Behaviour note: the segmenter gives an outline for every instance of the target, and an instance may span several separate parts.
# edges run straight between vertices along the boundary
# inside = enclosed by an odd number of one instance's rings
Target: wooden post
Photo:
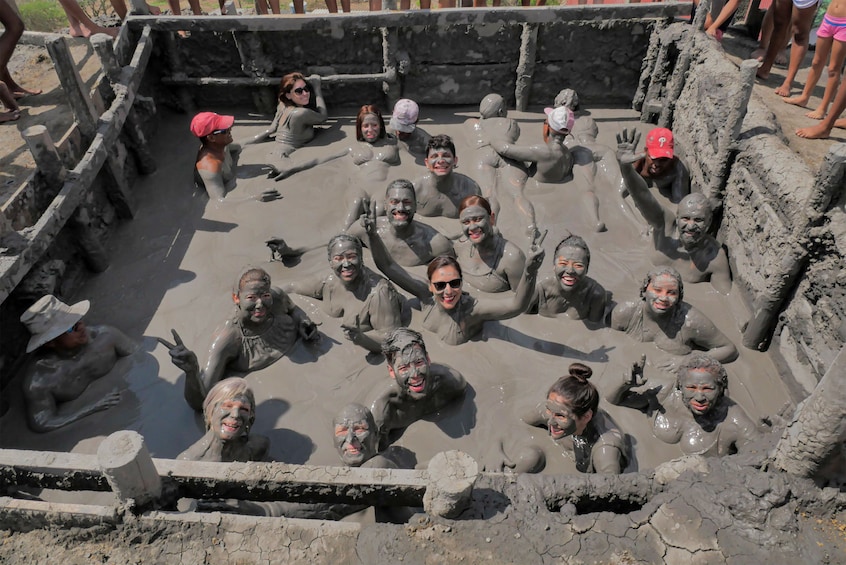
[[[382,39],[383,69],[386,72],[392,71],[396,73],[398,65],[398,55],[397,51],[398,43],[398,33],[396,28],[389,28],[381,27]],[[382,87],[383,91],[387,96],[389,107],[393,108],[394,104],[402,97],[402,84],[397,80],[391,82],[383,80]]]
[[[657,22],[651,34],[647,52],[644,58],[638,86],[634,96],[632,106],[635,111],[642,111],[644,103],[646,99],[647,91],[651,82],[657,61],[661,43],[661,33],[666,26],[663,22]]]
[[[162,485],[158,472],[140,434],[133,431],[124,430],[113,433],[101,443],[97,451],[97,455],[100,467],[113,491],[121,502],[133,499],[137,505],[143,505],[156,499],[161,495]]]
[[[791,423],[786,427],[774,453],[774,465],[786,472],[804,477],[812,477],[842,440],[846,431],[846,353],[846,347],[843,347],[812,393],[798,408]]]
[[[517,69],[516,85],[515,86],[516,108],[519,111],[525,111],[528,107],[536,61],[538,25],[530,23],[522,23],[521,44]]]
[[[150,174],[156,171],[157,165],[155,159],[150,150],[149,143],[137,111],[133,106],[128,113],[124,131],[129,138],[130,148],[136,156],[139,170],[142,174]],[[121,80],[121,68],[117,60],[113,46],[113,41],[107,34],[95,34],[90,41],[100,61],[103,71],[111,86],[111,96],[108,101],[109,105],[114,99],[114,86]]]
[[[241,61],[241,67],[246,76],[257,78],[266,77],[273,67],[270,59],[264,52],[260,34],[256,32],[232,32]],[[272,87],[251,89],[254,104],[259,111],[266,114],[274,114],[278,103]]]
[[[478,464],[468,454],[458,451],[440,452],[433,457],[428,466],[428,472],[429,478],[423,498],[423,505],[427,513],[448,518],[455,518],[466,508],[472,495],[473,487],[478,476]]]

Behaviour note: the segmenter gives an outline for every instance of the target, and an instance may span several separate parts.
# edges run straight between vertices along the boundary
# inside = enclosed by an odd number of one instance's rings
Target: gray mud
[[[236,188],[219,204],[193,187],[192,172],[196,141],[188,130],[189,116],[168,114],[161,121],[155,149],[160,169],[135,185],[140,205],[135,219],[120,226],[107,244],[112,263],[107,271],[91,278],[70,300],[90,299],[90,321],[112,324],[143,344],[138,354],[120,362],[119,369],[88,388],[81,401],[119,386],[124,396],[118,406],[51,433],[37,434],[27,430],[18,386],[10,386],[12,407],[0,422],[0,447],[95,453],[103,438],[116,430],[131,429],[143,434],[152,457],[173,458],[203,435],[202,422],[182,399],[183,374],[171,364],[167,351],[154,340],[175,328],[203,363],[212,331],[232,313],[231,291],[234,277],[245,264],[261,265],[272,275],[274,285],[328,271],[325,243],[340,230],[347,209],[346,188],[359,181],[352,160],[344,158],[275,183],[265,178],[261,168],[275,147],[273,141],[244,148]],[[651,343],[642,344],[607,328],[590,330],[579,320],[523,315],[505,322],[488,324],[481,338],[456,347],[443,345],[435,335],[423,331],[431,359],[455,367],[470,383],[462,405],[444,410],[438,417],[413,424],[394,445],[414,453],[408,460],[422,467],[438,452],[454,449],[464,450],[483,465],[501,437],[508,453],[532,440],[547,450],[547,473],[575,473],[574,462],[537,429],[524,425],[517,417],[543,398],[548,387],[577,359],[592,366],[598,387],[621,378],[623,369],[645,352],[650,366],[666,355]],[[340,465],[332,440],[332,418],[347,402],[371,403],[370,391],[388,376],[383,357],[368,360],[362,350],[344,339],[339,320],[326,316],[319,301],[293,294],[293,299],[319,326],[323,336],[316,348],[298,344],[291,354],[266,369],[248,375],[258,402],[255,431],[271,438],[271,458],[288,463]],[[649,264],[646,228],[621,213],[617,196],[606,186],[597,189],[607,233],[594,233],[578,199],[584,188],[573,184],[538,186],[531,178],[526,188],[537,212],[538,227],[550,230],[544,243],[547,253],[539,277],[552,273],[552,251],[567,229],[585,238],[592,249],[590,275],[613,293],[615,302],[635,299]],[[740,359],[728,365],[729,395],[755,419],[777,412],[790,398],[769,356],[740,347]],[[636,468],[650,468],[683,454],[677,446],[665,445],[651,436],[651,422],[642,413],[602,403],[604,408],[633,440]],[[739,325],[746,321],[749,311],[736,293],[725,298],[706,283],[685,287],[685,299],[712,318],[716,326],[740,346]],[[456,140],[460,172],[476,178],[462,123],[474,109],[422,108],[420,125],[432,134],[447,133]],[[354,109],[333,110],[331,130],[291,157],[298,160],[336,149],[354,138]],[[596,110],[591,114],[600,126],[599,141],[611,145],[619,127],[647,128],[631,110]],[[263,241],[281,235],[293,247],[322,245],[293,266],[272,261]],[[390,179],[419,177],[426,169],[403,151],[401,166],[391,168],[387,182],[361,188],[382,195]],[[521,122],[521,143],[540,142],[543,115],[539,108],[534,112],[508,114]],[[507,238],[525,250],[529,242],[515,212],[503,209],[497,224]],[[237,112],[233,135],[237,141],[264,131],[270,118]],[[416,217],[447,234],[459,232],[458,220]],[[277,188],[284,198],[264,204],[255,198],[268,188]],[[671,382],[647,365],[651,385]],[[411,327],[421,329],[420,312],[414,311]],[[366,265],[375,268],[366,250]]]

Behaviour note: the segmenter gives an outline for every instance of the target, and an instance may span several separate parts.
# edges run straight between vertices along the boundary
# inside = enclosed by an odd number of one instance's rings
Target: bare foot
[[[808,97],[805,97],[801,95],[796,97],[786,98],[783,101],[786,103],[799,106],[806,107],[808,101]]]
[[[843,129],[846,129],[846,118],[841,118],[837,120],[836,120],[834,124],[834,128],[835,127]]]
[[[828,139],[831,129],[826,129],[822,123],[811,127],[797,129],[795,133],[797,136],[808,139]]]
[[[11,110],[13,111],[0,112],[0,123],[4,123],[18,120],[20,118],[21,114],[20,110]]]
[[[92,29],[79,23],[79,27],[73,25],[70,29],[72,37],[80,37],[89,38],[93,35],[99,33],[103,33],[115,38],[116,38],[119,32],[120,28],[116,27],[110,27],[108,28],[95,25]]]
[[[784,83],[778,87],[774,90],[775,94],[776,94],[782,97],[786,97],[790,95],[790,83]]]
[[[810,118],[814,119],[819,120],[823,119],[825,116],[825,111],[821,108],[819,108],[815,110],[807,113],[805,115]]]
[[[763,49],[759,48],[755,50],[750,54],[749,58],[753,59],[757,59],[758,61],[762,62],[766,53],[766,49]]]
[[[147,6],[149,11],[151,15],[161,15],[161,9],[155,6],[150,5],[148,4]]]
[[[756,73],[756,77],[762,80],[767,80],[771,72],[767,71],[762,71],[760,68]]]
[[[41,94],[43,92],[41,89],[35,90],[31,90],[20,88],[20,89],[13,91],[12,94],[15,99],[21,99],[27,96],[32,96]]]

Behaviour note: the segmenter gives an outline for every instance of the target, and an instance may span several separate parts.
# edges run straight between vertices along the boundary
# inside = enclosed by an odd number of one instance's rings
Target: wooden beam
[[[204,86],[208,85],[241,87],[248,86],[276,86],[281,82],[281,77],[264,77],[260,76],[248,77],[189,77],[182,74],[177,74],[170,77],[161,77],[162,83],[179,86]],[[366,74],[343,74],[329,75],[320,78],[323,84],[376,83],[386,82],[391,83],[396,81],[397,75],[396,69],[392,68],[385,72]]]

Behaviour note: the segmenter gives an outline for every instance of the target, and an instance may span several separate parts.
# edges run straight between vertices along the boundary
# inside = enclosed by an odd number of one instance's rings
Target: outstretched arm
[[[728,363],[738,358],[738,352],[735,345],[714,325],[712,321],[699,311],[691,307],[687,313],[684,327],[691,343],[704,350],[710,355],[722,363]]]
[[[350,147],[336,154],[322,156],[318,157],[288,166],[282,167],[274,167],[268,177],[272,178],[276,181],[280,181],[291,176],[296,173],[301,172],[340,158],[346,155],[350,152]]]
[[[529,162],[535,162],[541,159],[550,152],[545,144],[531,145],[521,145],[509,143],[500,139],[490,140],[491,145],[496,152],[504,157],[510,158],[518,161]]]
[[[242,147],[248,145],[262,142],[264,141],[276,133],[277,129],[286,106],[281,103],[279,103],[273,120],[265,131],[250,138],[239,142]]]
[[[623,378],[607,392],[605,396],[607,401],[612,404],[642,410],[644,410],[649,407],[649,400],[644,394],[630,390],[642,386],[649,380],[643,374],[646,359],[646,355],[642,355],[639,361],[632,364],[630,371],[623,375]]]
[[[624,130],[617,134],[618,147],[617,156],[624,182],[635,204],[649,224],[658,232],[663,235],[667,221],[664,209],[649,190],[646,182],[635,169],[633,165],[644,155],[634,153],[641,135],[633,130]]]
[[[726,255],[722,247],[709,267],[711,271],[710,281],[713,287],[719,292],[723,294],[727,294],[731,291],[732,283],[729,263]]]
[[[537,273],[544,256],[544,251],[541,246],[547,232],[541,234],[536,233],[526,259],[523,273],[514,295],[508,300],[479,300],[476,307],[470,315],[478,322],[489,320],[500,320],[512,318],[527,310],[534,295]]]

